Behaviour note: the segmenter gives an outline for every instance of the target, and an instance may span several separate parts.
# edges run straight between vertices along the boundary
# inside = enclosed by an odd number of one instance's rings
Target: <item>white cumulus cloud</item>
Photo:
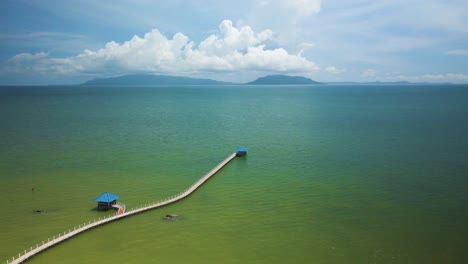
[[[325,70],[327,72],[335,74],[339,74],[347,71],[345,70],[347,69],[339,69],[334,66],[328,66],[330,67],[326,67]]]
[[[257,34],[248,26],[244,26],[239,29],[235,28],[230,20],[225,20],[220,24],[219,28],[221,35],[212,35],[200,43],[199,47],[199,51],[204,53],[207,55],[216,55],[231,54],[240,51],[244,51],[250,47],[255,46],[267,40],[271,40],[273,36],[273,32],[268,29]]]
[[[296,49],[298,50],[297,54],[299,55],[297,56],[302,56],[303,53],[310,49],[314,47],[314,44],[305,42],[303,42],[298,45],[297,45]]]
[[[44,58],[48,56],[48,54],[44,52],[39,52],[34,54],[26,53],[21,53],[16,55],[12,58],[9,60],[12,62],[31,61],[40,59]]]
[[[290,0],[286,1],[280,0],[262,0],[257,2],[257,6],[263,9],[267,9],[267,11],[271,11],[271,9],[276,9],[280,11],[287,11],[288,15],[303,16],[307,16],[314,15],[320,12],[321,8],[321,0]]]
[[[376,70],[371,77],[375,80],[388,82],[403,81],[416,82],[416,83],[420,82],[437,83],[445,83],[464,84],[468,83],[468,74],[462,73],[440,73],[430,74],[412,75],[408,75],[393,73],[379,74]]]
[[[425,74],[420,76],[416,76],[406,77],[408,80],[413,81],[435,82],[444,82],[463,83],[467,83],[468,81],[468,74],[458,73],[447,73],[443,74]]]
[[[368,69],[364,71],[361,75],[363,77],[368,78],[372,78],[376,77],[376,76],[378,72],[376,70],[372,69]]]
[[[195,73],[245,72],[256,71],[309,73],[319,69],[315,63],[299,55],[292,55],[282,48],[269,49],[266,45],[266,41],[271,41],[274,33],[268,29],[256,33],[250,26],[235,27],[230,20],[225,20],[219,26],[219,32],[208,37],[197,45],[182,33],[177,33],[170,39],[156,29],[146,33],[143,37],[135,36],[129,40],[122,43],[112,41],[107,43],[103,48],[96,50],[87,50],[75,56],[60,58],[54,58],[45,53],[30,54],[26,53],[19,54],[7,61],[5,66],[13,67],[17,73],[26,70],[42,74],[81,75],[104,76],[139,72],[164,74],[187,75]]]
[[[287,3],[296,10],[300,15],[307,16],[319,13],[321,8],[321,0],[288,0],[290,1],[285,1],[283,2]]]
[[[460,50],[451,50],[446,52],[446,54],[451,55],[459,55],[468,56],[468,50],[458,49]]]

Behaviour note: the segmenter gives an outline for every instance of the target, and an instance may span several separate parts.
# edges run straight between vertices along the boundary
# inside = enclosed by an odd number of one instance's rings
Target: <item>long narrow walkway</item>
[[[7,260],[6,264],[15,263],[20,263],[44,250],[72,237],[85,231],[104,224],[110,222],[132,215],[171,204],[187,197],[196,190],[204,183],[220,170],[227,164],[236,157],[236,153],[233,153],[213,169],[194,183],[194,184],[179,194],[169,198],[163,201],[149,204],[125,212],[125,206],[116,204],[117,211],[115,215],[92,221],[83,225],[79,225],[79,226],[64,232],[64,233],[42,242],[41,244],[37,244],[29,249],[8,260]]]

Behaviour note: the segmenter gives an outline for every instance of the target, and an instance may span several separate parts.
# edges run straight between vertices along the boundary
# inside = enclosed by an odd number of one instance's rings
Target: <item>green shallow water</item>
[[[468,86],[396,86],[224,87],[130,87],[0,87],[0,211],[0,260],[5,260],[37,243],[84,222],[113,213],[95,211],[94,198],[105,191],[116,193],[129,208],[165,198],[185,189],[243,144],[249,148],[249,157],[235,159],[193,195],[178,203],[121,220],[84,233],[30,259],[31,263],[362,263],[465,263],[468,259],[467,246],[468,196]],[[168,212],[180,215],[180,221],[167,222],[161,219]],[[39,209],[46,213],[33,213]]]

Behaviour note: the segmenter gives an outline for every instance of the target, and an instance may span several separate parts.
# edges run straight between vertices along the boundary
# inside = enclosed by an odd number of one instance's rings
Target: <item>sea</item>
[[[111,215],[116,211],[97,211],[94,199],[104,192],[114,193],[129,209],[166,198],[183,191],[241,146],[249,148],[247,157],[236,158],[193,194],[180,202],[113,222],[78,235],[29,259],[27,263],[237,263],[468,263],[468,85],[354,85],[258,86],[78,86],[0,87],[0,261],[4,262],[45,240],[95,219]],[[165,214],[177,214],[178,218],[172,221],[163,220]]]

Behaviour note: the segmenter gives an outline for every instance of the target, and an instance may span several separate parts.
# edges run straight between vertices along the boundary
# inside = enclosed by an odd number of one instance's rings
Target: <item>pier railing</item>
[[[197,189],[212,176],[215,174],[233,159],[237,156],[235,152],[209,172],[200,178],[193,184],[183,191],[177,194],[161,200],[135,207],[127,211],[125,204],[118,203],[124,207],[124,213],[119,215],[117,210],[116,214],[112,214],[94,219],[64,231],[63,233],[60,233],[38,243],[19,253],[6,261],[7,264],[20,263],[40,252],[52,246],[70,238],[80,233],[106,223],[110,222],[132,215],[156,208],[162,207],[180,200],[183,199],[192,193]]]

